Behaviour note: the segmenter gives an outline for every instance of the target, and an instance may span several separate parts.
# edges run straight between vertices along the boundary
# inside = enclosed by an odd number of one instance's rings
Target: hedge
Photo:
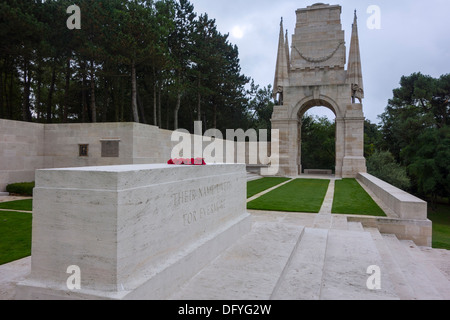
[[[10,193],[11,194],[15,194],[25,196],[33,196],[33,190],[35,186],[35,182],[24,182],[22,183],[17,183],[11,184],[6,187],[6,191]]]

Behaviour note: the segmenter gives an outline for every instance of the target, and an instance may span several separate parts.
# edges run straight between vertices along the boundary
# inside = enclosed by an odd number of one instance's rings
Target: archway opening
[[[300,174],[335,174],[336,170],[336,116],[331,106],[319,105],[310,105],[303,108],[299,114],[300,123],[299,132],[299,160]]]

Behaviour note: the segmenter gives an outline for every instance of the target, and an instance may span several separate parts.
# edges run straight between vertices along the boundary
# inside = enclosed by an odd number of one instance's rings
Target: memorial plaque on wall
[[[88,157],[89,155],[89,145],[87,144],[80,144],[79,147],[79,157]]]
[[[101,156],[104,157],[119,157],[119,144],[120,140],[102,140],[101,143]]]

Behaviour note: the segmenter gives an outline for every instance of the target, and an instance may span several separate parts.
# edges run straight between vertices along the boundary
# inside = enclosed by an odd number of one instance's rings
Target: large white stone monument
[[[164,299],[175,291],[201,269],[251,229],[251,219],[246,210],[246,165],[228,164],[223,165],[189,166],[157,165],[135,165],[38,170],[36,174],[36,188],[34,192],[34,207],[31,275],[18,286],[17,299]]]
[[[337,177],[356,178],[358,174],[367,172],[366,163],[364,156],[364,118],[363,107],[364,90],[356,11],[353,24],[349,55],[347,63],[345,36],[341,21],[342,6],[318,3],[296,11],[297,21],[290,48],[287,34],[284,34],[283,22],[281,22],[274,86],[274,96],[276,104],[272,118],[272,128],[280,132],[280,176],[295,176],[303,173],[304,169],[319,169],[317,168],[303,168],[302,163],[301,133],[302,119],[306,112],[312,108],[322,106],[331,110],[336,116],[336,163],[335,172]]]

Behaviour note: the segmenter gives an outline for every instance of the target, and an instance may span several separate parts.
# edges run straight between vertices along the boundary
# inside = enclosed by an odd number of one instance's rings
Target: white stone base
[[[68,291],[66,285],[51,284],[34,280],[26,280],[18,284],[17,291],[16,300],[160,300],[165,299],[176,292],[186,282],[218,256],[230,247],[234,240],[240,238],[251,230],[252,220],[250,214],[239,220],[234,222],[210,237],[199,240],[196,246],[187,249],[180,253],[180,255],[160,266],[159,270],[155,270],[153,275],[143,284],[132,291],[125,291],[109,292],[89,290],[82,290]]]
[[[34,208],[32,254],[32,268],[30,276],[18,286],[16,299],[165,299],[251,229],[251,219],[246,210],[246,165],[171,166],[167,165],[135,165],[133,166],[95,167],[47,170],[39,170],[36,175],[36,187],[34,191]],[[81,290],[70,290],[66,284],[71,275],[67,273],[68,266],[78,266],[80,270]]]

